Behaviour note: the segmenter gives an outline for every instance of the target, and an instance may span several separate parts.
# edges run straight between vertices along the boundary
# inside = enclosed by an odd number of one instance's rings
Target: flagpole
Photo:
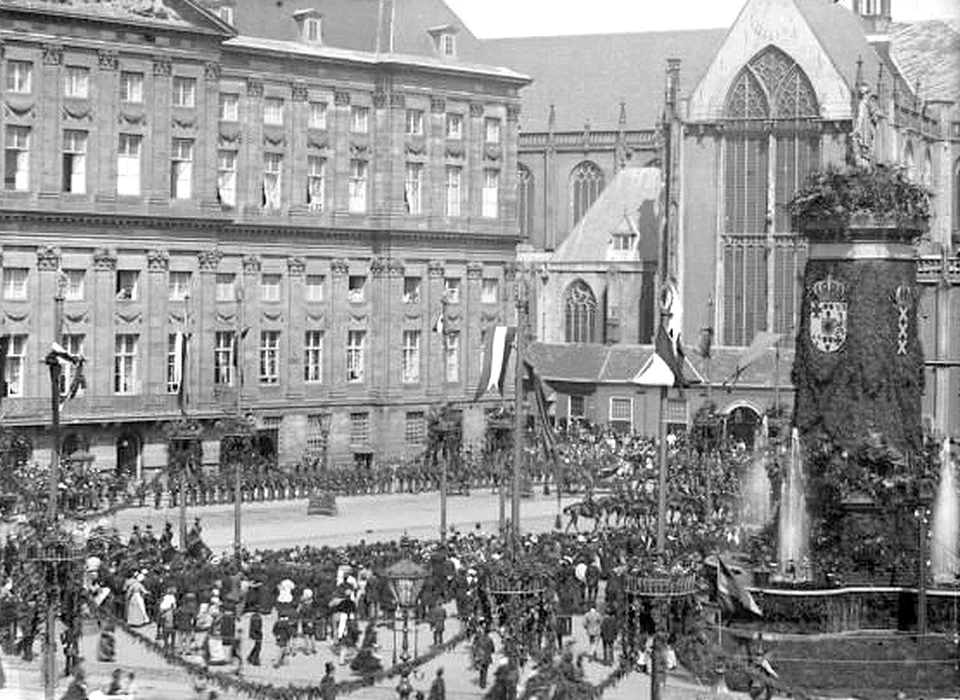
[[[250,444],[244,439],[238,461],[234,466],[234,552],[238,565],[241,560],[241,500],[242,496],[241,481],[241,467],[247,456],[243,453]],[[237,293],[237,351],[239,356],[237,360],[238,370],[237,374],[236,411],[238,421],[242,421],[242,394],[243,384],[242,377],[243,359],[242,354],[243,350],[244,298],[244,291],[241,283]]]
[[[660,555],[665,554],[666,541],[666,500],[667,478],[667,416],[668,386],[660,386],[659,413],[659,429],[658,433],[659,449],[658,515],[657,538],[657,548]]]
[[[514,547],[519,540],[520,534],[520,513],[521,469],[524,437],[523,394],[523,362],[526,350],[526,328],[528,308],[526,270],[522,268],[517,272],[516,292],[517,321],[515,365],[515,417],[513,453],[511,525]]]

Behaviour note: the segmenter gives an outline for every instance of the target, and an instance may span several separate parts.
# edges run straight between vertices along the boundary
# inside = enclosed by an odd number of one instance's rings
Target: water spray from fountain
[[[764,416],[755,443],[754,454],[747,469],[743,486],[742,500],[743,504],[742,521],[746,528],[761,530],[770,521],[771,515],[770,493],[771,487],[767,470],[768,464],[770,458],[768,453],[769,437],[768,418]]]
[[[960,568],[958,557],[958,539],[960,539],[960,501],[955,464],[950,453],[950,438],[944,438],[941,454],[941,467],[938,491],[934,504],[933,515],[931,552],[931,567],[933,578],[936,583],[954,583]]]
[[[787,578],[805,580],[808,576],[806,563],[808,552],[808,523],[802,449],[797,428],[792,429],[787,475],[782,483],[779,519],[779,544],[778,555],[781,574]]]

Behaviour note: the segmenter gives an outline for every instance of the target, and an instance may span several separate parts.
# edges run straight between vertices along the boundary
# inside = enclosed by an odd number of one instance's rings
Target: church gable
[[[192,0],[4,0],[2,10],[33,15],[46,15],[52,19],[63,20],[68,18],[143,26],[148,25],[156,28],[227,36],[235,34],[234,30],[215,15]]]
[[[690,97],[688,116],[691,121],[717,121],[725,115],[738,89],[750,90],[751,85],[743,85],[743,70],[753,61],[753,77],[767,77],[767,92],[773,91],[781,99],[804,99],[809,103],[819,105],[819,116],[828,119],[850,119],[852,88],[797,4],[806,0],[748,0],[699,84]],[[786,77],[795,80],[786,91],[773,87]],[[763,106],[767,114],[778,111],[776,104]],[[812,100],[804,95],[810,88],[815,91]],[[849,13],[841,8],[830,7],[830,11]],[[861,42],[865,42],[861,30],[856,28]],[[797,68],[792,74],[788,74],[791,65]],[[827,0],[813,0],[825,4]]]

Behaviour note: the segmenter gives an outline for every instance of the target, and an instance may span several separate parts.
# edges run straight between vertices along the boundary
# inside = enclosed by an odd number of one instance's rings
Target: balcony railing
[[[116,420],[173,416],[179,413],[176,395],[165,395],[148,394],[144,395],[82,395],[70,400],[64,405],[61,415],[62,422],[67,423],[78,421],[112,419]],[[4,420],[20,423],[47,423],[51,420],[50,397],[8,397],[2,401],[2,409]]]

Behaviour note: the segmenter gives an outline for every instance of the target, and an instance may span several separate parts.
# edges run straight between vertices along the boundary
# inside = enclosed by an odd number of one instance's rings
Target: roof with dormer
[[[644,256],[640,253],[647,248],[646,244],[657,239],[659,218],[656,214],[661,188],[661,171],[656,168],[627,167],[620,170],[602,191],[597,199],[554,253],[551,259],[552,263],[569,262],[576,263],[618,261],[640,261]],[[612,236],[616,234],[637,234],[633,251],[611,251]]]
[[[960,21],[930,20],[905,24],[895,24],[890,28],[891,43],[890,54],[906,81],[912,86],[919,83],[919,97],[928,100],[947,100],[960,102]]]

